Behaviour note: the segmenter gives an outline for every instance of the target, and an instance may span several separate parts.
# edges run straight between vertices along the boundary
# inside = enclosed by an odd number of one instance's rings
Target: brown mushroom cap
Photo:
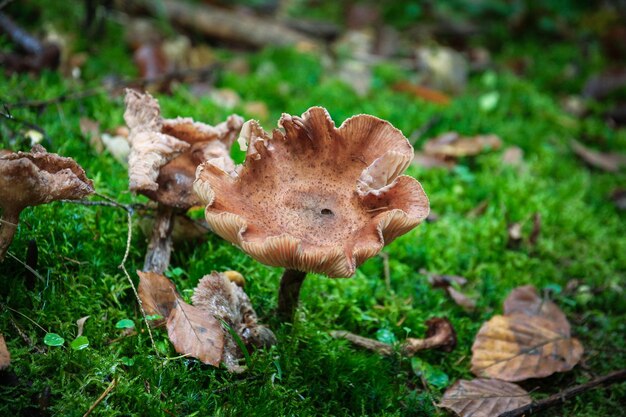
[[[30,153],[20,152],[0,155],[0,188],[2,192],[0,196],[0,206],[6,211],[17,212],[22,211],[25,207],[38,205],[61,199],[80,199],[94,192],[92,181],[87,178],[84,170],[72,158],[62,157],[53,153],[49,153],[40,145],[35,145]]]
[[[230,147],[240,130],[244,120],[238,115],[230,115],[226,121],[215,126],[194,121],[190,118],[162,119],[159,103],[148,93],[143,94],[133,90],[126,90],[126,110],[124,116],[130,130],[129,139],[131,150],[129,157],[129,168],[130,190],[144,194],[154,200],[169,206],[186,209],[200,202],[192,191],[197,165],[211,158],[223,158],[229,166],[235,167],[230,157]]]
[[[418,225],[429,213],[429,202],[419,182],[409,176],[400,176],[413,158],[412,147],[400,131],[387,122],[369,115],[354,116],[337,128],[325,109],[314,106],[300,117],[283,114],[278,124],[286,131],[274,130],[271,137],[254,121],[247,122],[242,129],[242,136],[249,145],[245,162],[237,171],[228,169],[214,160],[203,163],[198,169],[195,190],[206,205],[206,220],[214,232],[236,245],[262,263],[308,272],[315,272],[335,277],[348,277],[353,275],[357,266],[380,251],[384,245]]]

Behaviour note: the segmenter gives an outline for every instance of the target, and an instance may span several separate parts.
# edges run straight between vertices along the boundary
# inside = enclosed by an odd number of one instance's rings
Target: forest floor
[[[452,170],[411,166],[407,172],[422,183],[438,220],[426,222],[385,248],[389,271],[387,283],[383,256],[368,260],[350,280],[310,275],[303,285],[300,306],[293,324],[282,324],[273,314],[281,270],[260,264],[215,235],[207,234],[205,240],[176,243],[168,275],[187,299],[200,278],[211,271],[237,270],[246,277],[246,290],[261,319],[275,331],[279,343],[270,350],[252,353],[246,373],[234,374],[176,355],[163,328],[154,331],[158,356],[146,332],[132,288],[120,268],[127,241],[127,214],[120,208],[57,203],[26,209],[6,260],[0,265],[0,325],[12,357],[10,381],[0,384],[0,415],[82,415],[114,380],[114,387],[96,409],[97,415],[299,415],[442,416],[448,414],[435,406],[445,389],[426,384],[413,372],[410,360],[399,356],[383,357],[332,338],[328,331],[339,329],[370,337],[422,337],[429,317],[448,317],[457,332],[458,344],[453,352],[426,351],[418,357],[447,375],[450,382],[470,376],[471,343],[482,323],[501,311],[502,302],[511,289],[529,283],[554,300],[571,320],[572,332],[585,346],[584,360],[571,371],[523,383],[524,388],[541,391],[537,398],[626,366],[626,212],[618,210],[610,195],[626,183],[626,173],[607,173],[585,165],[571,150],[572,138],[606,151],[626,149],[626,130],[610,126],[600,115],[577,119],[561,109],[559,89],[563,67],[582,60],[576,45],[555,43],[548,50],[533,42],[512,45],[494,55],[495,68],[471,76],[467,88],[447,105],[431,103],[391,88],[405,73],[390,63],[375,68],[372,89],[362,97],[327,70],[318,54],[289,48],[244,53],[250,69],[244,74],[224,65],[215,78],[215,87],[236,90],[242,101],[229,110],[211,98],[196,95],[186,84],[174,84],[171,95],[156,94],[166,117],[187,116],[213,125],[232,112],[259,119],[245,103],[262,101],[270,112],[260,120],[266,129],[274,128],[281,113],[300,114],[311,106],[325,106],[337,125],[352,115],[366,113],[388,120],[407,136],[428,125],[414,146],[418,150],[426,139],[451,130],[467,135],[496,134],[503,140],[503,148],[460,160]],[[123,95],[103,93],[37,107],[18,105],[8,107],[14,120],[3,119],[2,146],[28,150],[26,139],[9,144],[7,132],[23,132],[29,129],[18,121],[28,121],[46,130],[43,145],[51,152],[74,158],[94,181],[96,191],[123,203],[148,202],[128,191],[127,168],[106,151],[98,152],[79,128],[81,117],[98,121],[102,132],[123,125]],[[0,100],[8,105],[27,100],[45,100],[100,85],[111,75],[133,78],[138,73],[114,23],[82,69],[81,83],[52,72],[0,77]],[[586,393],[543,416],[609,416],[625,406],[626,383]],[[469,281],[462,290],[477,299],[476,310],[467,313],[442,290],[431,287],[424,272],[464,276]],[[133,215],[132,243],[126,266],[136,283],[146,248],[146,238],[137,223],[145,214]],[[30,240],[38,247],[37,276],[33,290],[26,289],[24,263]],[[535,57],[534,65],[520,77],[501,64],[517,56]],[[68,346],[77,333],[76,319],[87,316],[84,332],[90,347],[75,351]],[[503,150],[513,145],[524,151],[520,165],[503,164]],[[511,223],[521,223],[523,240],[514,248],[506,231]],[[45,332],[60,334],[67,342],[59,348],[43,344]],[[138,332],[128,333],[115,325],[121,319],[133,320]],[[536,213],[540,218],[540,231],[535,243],[528,240]],[[497,91],[495,106],[479,106],[479,98]],[[228,62],[231,53],[223,50],[219,58]],[[567,89],[580,88],[583,75]]]

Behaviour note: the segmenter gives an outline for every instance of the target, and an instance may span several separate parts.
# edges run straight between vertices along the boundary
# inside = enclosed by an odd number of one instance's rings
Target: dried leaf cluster
[[[438,167],[447,168],[451,168],[455,166],[456,162],[459,158],[478,155],[488,150],[496,150],[500,148],[502,144],[502,140],[496,135],[491,134],[485,135],[479,135],[472,137],[466,137],[461,135],[457,132],[448,132],[440,135],[425,142],[421,152],[415,152],[413,164],[425,168],[434,168]]]
[[[481,378],[470,381],[460,380],[446,391],[439,406],[453,411],[462,417],[477,417],[497,416],[508,411],[531,404],[531,398],[525,390],[509,382],[545,377],[557,372],[562,372],[572,369],[580,360],[584,349],[577,339],[571,337],[569,323],[563,313],[552,301],[541,298],[533,286],[522,286],[513,290],[504,302],[504,315],[498,315],[483,324],[477,335],[472,348],[472,372]]]
[[[137,271],[140,278],[138,291],[145,313],[162,317],[153,324],[165,324],[169,338],[178,353],[196,358],[206,364],[217,366],[222,362],[231,372],[242,372],[245,368],[238,363],[244,355],[235,338],[240,339],[246,347],[266,347],[275,343],[275,336],[268,328],[258,323],[258,319],[248,297],[242,289],[228,278],[226,274],[213,272],[200,280],[192,298],[193,305],[186,303],[177,291],[175,285],[167,278],[157,273]]]

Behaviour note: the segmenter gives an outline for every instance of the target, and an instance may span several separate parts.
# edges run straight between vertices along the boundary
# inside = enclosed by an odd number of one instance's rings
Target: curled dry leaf
[[[397,83],[392,86],[393,90],[396,91],[408,93],[416,97],[424,100],[430,102],[443,105],[447,105],[451,102],[450,96],[440,91],[430,88],[418,85],[416,85],[406,81],[402,81]]]
[[[452,351],[456,345],[456,334],[449,320],[445,318],[433,318],[426,321],[427,330],[425,339],[407,338],[402,345],[400,350],[402,354],[408,357],[412,357],[419,351],[430,349],[439,349],[448,352]],[[394,351],[394,347],[387,343],[364,337],[345,331],[330,331],[331,337],[345,339],[360,347],[371,350],[383,355],[392,355]]]
[[[449,295],[454,301],[458,305],[467,311],[472,311],[476,309],[477,304],[475,299],[469,297],[460,291],[451,286],[447,286],[446,290]]]
[[[11,358],[4,338],[2,334],[0,334],[0,370],[2,370],[6,368],[10,365]]]
[[[477,155],[487,150],[496,150],[500,148],[502,143],[501,139],[496,135],[491,134],[487,135],[480,135],[472,137],[464,137],[456,132],[448,132],[429,140],[423,145],[423,151],[425,154],[441,158],[456,158]]]
[[[334,277],[350,277],[365,260],[379,253],[385,245],[414,228],[425,219],[429,211],[429,202],[419,182],[402,174],[413,157],[412,147],[402,133],[387,122],[370,115],[353,116],[337,128],[325,109],[313,106],[300,117],[283,114],[279,123],[285,132],[276,129],[269,135],[254,121],[247,121],[242,130],[242,144],[247,147],[246,159],[236,175],[218,160],[208,161],[199,167],[194,189],[206,205],[205,215],[211,229],[262,263],[300,271],[319,273]]]
[[[92,181],[87,178],[83,169],[72,159],[49,153],[41,145],[35,145],[29,153],[23,152],[11,153],[0,156],[0,206],[3,210],[2,217],[0,221],[0,260],[2,259],[11,242],[17,227],[20,212],[26,207],[39,205],[62,199],[80,199],[94,192]]]
[[[513,289],[504,302],[503,309],[504,315],[512,315],[518,313],[524,314],[528,316],[539,316],[554,321],[559,328],[568,333],[570,330],[570,325],[565,315],[554,302],[540,297],[535,287],[531,285],[527,285]]]
[[[502,164],[513,167],[518,167],[522,165],[524,161],[523,160],[524,153],[522,149],[516,146],[510,146],[512,147],[507,147],[504,151],[502,155]]]
[[[614,153],[602,153],[591,149],[583,145],[579,141],[572,140],[571,145],[575,154],[590,166],[608,172],[618,172],[621,168],[626,167],[626,155]]]
[[[445,392],[438,406],[451,410],[461,417],[491,417],[498,416],[502,413],[531,403],[531,399],[529,395],[525,390],[514,384],[495,379],[481,379],[470,380],[472,381],[462,380],[458,381]]]
[[[505,303],[505,316],[495,316],[481,327],[472,346],[472,372],[479,376],[496,378],[508,381],[518,381],[549,376],[555,372],[562,372],[572,369],[581,359],[584,349],[580,342],[570,336],[570,325],[561,311],[551,302],[541,300],[530,287],[522,287],[512,293]]]
[[[77,327],[77,333],[76,337],[78,337],[82,336],[84,329],[84,327],[85,323],[90,316],[84,316],[76,321]]]
[[[418,272],[427,276],[429,284],[435,288],[444,288],[448,287],[453,284],[458,284],[456,285],[462,286],[466,284],[467,280],[465,277],[453,275],[431,273],[425,270],[426,269],[422,269]]]
[[[192,298],[194,305],[187,304],[179,295],[174,284],[162,275],[156,273],[138,271],[140,281],[138,293],[147,314],[157,314],[162,316],[167,328],[169,337],[177,352],[197,358],[204,363],[216,366],[221,362],[232,372],[239,372],[245,369],[238,364],[243,355],[231,333],[223,328],[221,320],[229,326],[247,346],[264,347],[275,344],[276,340],[271,330],[260,324],[248,298],[243,290],[223,274],[213,273],[202,278],[195,290]]]

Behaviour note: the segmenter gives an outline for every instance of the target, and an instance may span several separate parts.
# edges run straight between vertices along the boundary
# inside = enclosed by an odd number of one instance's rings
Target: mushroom
[[[230,115],[226,121],[214,127],[188,118],[166,119],[162,118],[158,101],[149,94],[126,89],[126,109],[124,117],[130,131],[128,139],[131,147],[129,158],[129,179],[131,191],[142,193],[158,203],[156,217],[144,264],[144,271],[163,273],[169,264],[172,247],[171,233],[176,212],[185,212],[191,207],[200,203],[192,188],[197,166],[206,160],[213,158],[221,160],[225,168],[234,168],[234,164],[230,157],[230,146],[239,132],[244,120],[238,115]]]
[[[268,265],[286,267],[279,289],[278,312],[284,320],[292,318],[298,299],[301,285],[308,271],[334,277],[351,277],[357,266],[381,251],[384,246],[415,227],[426,218],[429,212],[429,202],[419,182],[410,177],[400,175],[412,161],[413,149],[402,133],[388,122],[369,115],[354,116],[337,128],[325,108],[312,107],[300,117],[283,114],[279,122],[284,131],[276,129],[270,136],[254,120],[246,122],[242,128],[240,142],[247,146],[247,154],[243,165],[234,170],[226,168],[219,160],[210,160],[199,166],[194,187],[198,195],[206,205],[205,216],[210,228],[217,234],[236,245],[255,259]]]
[[[2,260],[12,240],[18,224],[21,211],[26,207],[39,205],[62,199],[80,199],[94,192],[92,181],[87,178],[85,172],[72,158],[62,157],[53,153],[49,153],[40,145],[35,145],[30,152],[0,153],[0,206],[3,210],[0,222],[0,260]]]

